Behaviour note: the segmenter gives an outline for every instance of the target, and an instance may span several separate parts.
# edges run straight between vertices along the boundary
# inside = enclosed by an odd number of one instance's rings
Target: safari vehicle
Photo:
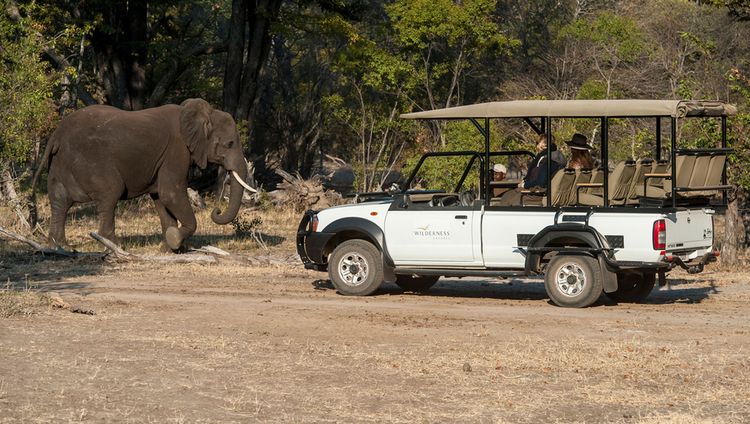
[[[327,271],[336,289],[344,295],[369,295],[384,282],[394,282],[407,291],[427,291],[441,277],[544,276],[546,292],[555,304],[566,307],[587,307],[596,301],[602,293],[619,302],[637,302],[646,299],[656,283],[665,284],[666,273],[678,266],[697,274],[720,254],[713,250],[713,216],[726,203],[727,116],[737,113],[734,106],[718,102],[655,100],[533,100],[484,103],[401,115],[401,119],[470,120],[484,137],[484,151],[425,153],[403,187],[390,192],[360,194],[353,204],[306,212],[299,225],[296,248],[306,268]],[[490,151],[490,124],[493,119],[522,119],[539,134],[547,133],[547,156],[551,155],[552,138],[550,130],[553,120],[564,118],[594,118],[600,127],[601,169],[581,170],[562,169],[551,175],[551,164],[548,160],[546,189],[523,191],[521,205],[501,206],[492,196],[495,185],[489,180],[490,163],[500,157],[533,156],[529,151]],[[639,122],[655,122],[654,157],[609,164],[609,124],[610,120],[635,119]],[[468,165],[452,191],[411,189],[426,159],[449,157],[465,157]],[[720,148],[682,149],[677,139],[679,123],[695,118],[720,120]],[[479,172],[477,191],[464,186],[473,168]],[[669,143],[662,143],[662,123],[669,124]]]

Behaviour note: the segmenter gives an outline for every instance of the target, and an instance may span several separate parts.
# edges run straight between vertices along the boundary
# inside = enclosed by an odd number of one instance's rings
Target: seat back
[[[709,168],[706,179],[706,186],[714,186],[721,185],[722,181],[722,177],[723,171],[726,163],[727,155],[722,153],[723,154],[716,154],[712,156],[710,161]]]
[[[566,168],[567,169],[562,169],[556,172],[551,182],[551,193],[552,199],[551,204],[557,206],[566,205],[569,199],[569,195],[571,187],[575,179],[576,173],[574,169]],[[545,203],[546,205],[546,198]]]
[[[642,159],[636,162],[634,174],[631,182],[626,201],[627,204],[637,204],[639,195],[643,197],[645,174],[652,172],[654,161],[651,159],[645,158],[647,159]]]
[[[690,155],[676,155],[676,169],[675,173],[676,183],[675,181],[677,187],[685,187],[689,185],[692,176],[696,161],[696,156]],[[665,190],[671,191],[671,183],[669,180],[665,180]]]
[[[701,155],[696,157],[695,162],[689,183],[689,187],[702,187],[706,185],[706,180],[710,166],[711,156],[707,154],[705,155]],[[689,192],[684,193],[689,195]]]
[[[598,168],[591,171],[591,176],[590,183],[595,184],[601,184],[603,181],[603,176],[604,168]],[[590,187],[584,190],[581,190],[581,192],[585,192],[586,194],[602,196],[603,191],[602,187]]]
[[[609,177],[608,184],[608,196],[611,204],[623,204],[626,200],[635,171],[635,162],[631,160],[622,161],[617,164]]]
[[[578,192],[584,193],[588,190],[583,188],[580,190],[578,190],[578,184],[588,183],[591,182],[592,173],[592,169],[577,169],[575,177],[569,193],[567,201],[564,205],[575,205],[578,197]]]
[[[726,154],[720,153],[717,153],[699,157],[696,161],[695,169],[691,178],[690,187],[705,187],[722,185],[721,179],[726,161]],[[705,191],[684,192],[680,194],[685,197],[710,196],[717,195],[720,191],[712,190],[703,190]],[[699,184],[700,179],[705,172],[705,176],[703,182]]]
[[[670,173],[671,169],[667,160],[660,160],[655,162],[654,161],[652,168],[650,172],[652,173],[659,174]],[[664,178],[650,178],[647,184],[648,186],[657,187],[663,187]]]

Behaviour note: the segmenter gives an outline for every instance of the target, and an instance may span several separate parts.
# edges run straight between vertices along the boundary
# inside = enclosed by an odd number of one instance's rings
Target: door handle
[[[457,215],[456,214],[455,219],[460,219],[464,220],[469,218],[468,217],[467,215]]]

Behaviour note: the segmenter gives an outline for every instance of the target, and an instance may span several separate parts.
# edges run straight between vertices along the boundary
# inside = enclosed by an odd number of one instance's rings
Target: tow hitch
[[[698,262],[691,262],[685,263],[679,256],[666,256],[664,260],[670,264],[670,269],[674,268],[678,266],[686,270],[690,274],[696,274],[702,272],[706,264],[716,262],[718,256],[720,256],[720,251],[709,252],[702,256]]]

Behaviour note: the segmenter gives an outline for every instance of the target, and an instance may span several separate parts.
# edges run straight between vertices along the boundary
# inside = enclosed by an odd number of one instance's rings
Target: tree
[[[481,66],[482,60],[491,55],[505,56],[517,42],[504,35],[500,30],[496,14],[496,0],[468,0],[457,2],[450,0],[398,0],[386,7],[394,35],[393,54],[398,55],[412,67],[419,82],[419,91],[408,94],[418,109],[446,108],[463,102],[467,91],[462,89],[462,85],[468,72]],[[433,136],[445,148],[440,125],[431,125]]]
[[[12,208],[18,217],[20,222],[29,229],[29,212],[27,207],[17,194],[17,178],[15,165],[27,163],[39,139],[48,132],[55,121],[55,106],[52,100],[54,81],[50,76],[49,66],[40,59],[45,44],[39,35],[39,24],[30,18],[13,19],[8,15],[3,13],[0,17],[0,180],[0,198]]]
[[[258,83],[265,68],[271,45],[271,24],[277,19],[283,0],[233,0],[230,20],[227,55],[223,85],[223,106],[225,111],[231,114],[238,122],[251,120],[252,112],[258,93]]]

